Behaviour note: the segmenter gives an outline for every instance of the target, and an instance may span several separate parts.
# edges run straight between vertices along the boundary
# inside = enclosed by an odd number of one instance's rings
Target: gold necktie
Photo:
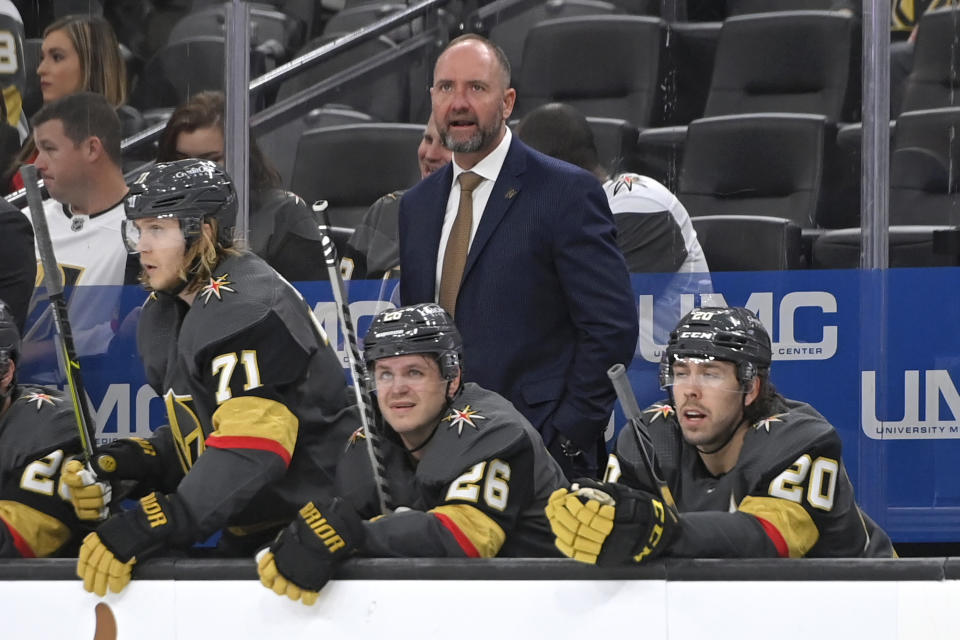
[[[473,214],[472,191],[485,179],[474,172],[463,172],[458,177],[461,191],[457,214],[450,231],[445,250],[441,273],[438,303],[454,317],[457,297],[468,253],[473,222]]]

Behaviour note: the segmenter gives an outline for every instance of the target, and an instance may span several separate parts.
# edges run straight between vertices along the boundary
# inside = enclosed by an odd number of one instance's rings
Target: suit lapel
[[[482,215],[479,226],[471,244],[464,271],[463,280],[467,278],[473,266],[497,227],[514,202],[522,187],[521,176],[526,166],[526,155],[518,138],[514,135],[511,142],[510,148]]]

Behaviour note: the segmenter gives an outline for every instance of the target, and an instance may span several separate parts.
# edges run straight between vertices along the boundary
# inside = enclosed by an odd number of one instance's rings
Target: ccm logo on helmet
[[[838,346],[839,325],[835,315],[839,310],[835,294],[825,291],[793,291],[782,295],[769,291],[751,292],[742,305],[757,315],[774,340],[771,345],[773,360],[826,360],[835,356]],[[657,307],[654,295],[644,294],[638,296],[639,327],[638,351],[647,362],[658,363],[666,346],[657,342],[654,337],[667,337],[676,323],[676,319],[692,311],[698,298],[703,306],[729,306],[722,294],[681,294],[677,310]],[[798,333],[807,338],[814,337],[812,341],[798,339]]]
[[[679,338],[686,338],[699,339],[712,340],[714,337],[714,332],[702,332],[688,331],[684,331],[679,334]]]

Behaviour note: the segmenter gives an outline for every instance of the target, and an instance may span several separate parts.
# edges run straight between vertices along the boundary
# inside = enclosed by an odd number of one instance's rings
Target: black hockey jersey
[[[887,535],[859,510],[841,456],[841,440],[833,427],[809,404],[783,399],[775,413],[748,428],[736,466],[718,478],[707,470],[695,448],[685,443],[672,406],[666,403],[656,404],[644,411],[642,420],[655,445],[659,473],[669,486],[681,513],[681,536],[668,551],[669,555],[692,557],[738,556],[743,557],[781,556],[786,557],[893,557],[892,545]],[[605,479],[648,490],[653,488],[640,456],[636,432],[628,423],[619,436],[615,454],[611,455]]]
[[[61,498],[59,482],[62,464],[82,451],[70,400],[55,389],[21,384],[15,389],[10,407],[0,418],[0,558],[41,557],[74,553],[82,531],[86,531],[75,515],[69,499]]]
[[[382,438],[389,486],[396,501],[407,508],[368,523],[363,555],[373,556],[418,557],[538,557],[558,555],[544,510],[549,494],[567,483],[559,466],[548,453],[538,433],[507,400],[470,382],[455,397],[418,461],[409,454],[392,431]],[[362,432],[357,432],[351,440],[337,470],[337,489],[366,519],[379,515],[376,493]]]
[[[157,430],[151,440],[170,473],[160,481],[162,491],[176,491],[192,516],[196,541],[226,524],[235,535],[273,529],[291,520],[304,502],[332,490],[337,457],[359,421],[355,407],[349,403],[343,370],[323,331],[300,294],[257,256],[246,253],[224,259],[190,307],[178,298],[163,294],[153,295],[144,306],[138,328],[138,345],[150,384],[166,403],[169,426]]]

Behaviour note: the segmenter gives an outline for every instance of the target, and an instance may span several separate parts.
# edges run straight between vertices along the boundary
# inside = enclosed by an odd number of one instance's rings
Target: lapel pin
[[[511,188],[506,192],[505,197],[508,200],[513,198],[518,192],[516,189]]]

